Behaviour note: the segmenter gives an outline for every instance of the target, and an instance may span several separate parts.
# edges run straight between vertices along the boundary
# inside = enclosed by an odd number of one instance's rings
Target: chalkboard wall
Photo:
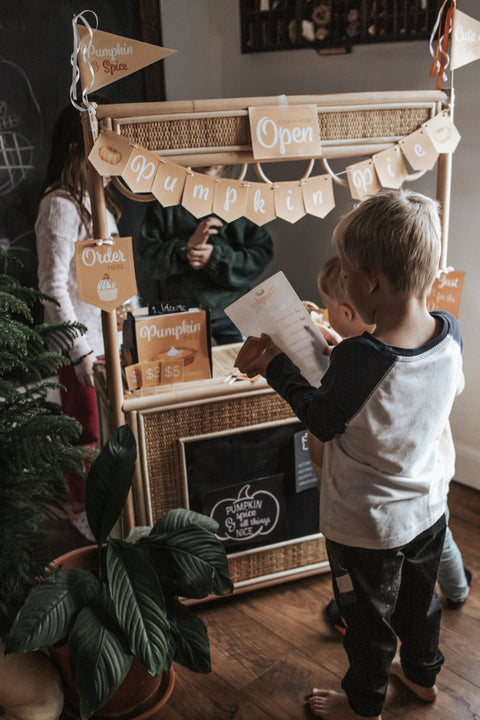
[[[73,45],[72,18],[85,10],[92,10],[98,15],[98,26],[100,30],[132,38],[151,42],[152,30],[160,37],[160,27],[145,27],[145,11],[159,5],[145,0],[94,0],[83,6],[69,0],[16,0],[12,2],[2,2],[0,8],[0,247],[21,260],[24,267],[19,269],[11,262],[0,270],[16,276],[26,285],[37,286],[34,227],[39,192],[49,155],[51,131],[61,109],[68,103],[72,73],[70,61]],[[149,97],[144,71],[135,73],[101,90],[102,94],[117,102],[129,102],[154,99],[163,101],[164,97]],[[118,198],[123,214],[119,224],[121,235],[132,235],[138,225],[144,206]],[[94,16],[88,13],[87,20],[93,24]],[[160,63],[156,63],[158,73],[162,72]]]

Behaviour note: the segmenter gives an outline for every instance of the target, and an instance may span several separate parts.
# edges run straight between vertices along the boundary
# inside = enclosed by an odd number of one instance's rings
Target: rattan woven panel
[[[176,407],[150,413],[144,415],[145,451],[148,462],[148,470],[152,515],[154,520],[172,508],[184,506],[180,452],[178,439],[260,424],[282,419],[293,417],[292,411],[288,404],[274,392],[265,392],[242,397],[236,396],[223,400],[204,401],[200,404]]]
[[[143,118],[138,121],[124,122],[119,123],[120,132],[133,142],[153,151],[186,151],[192,149],[209,149],[216,150],[241,147],[247,149],[251,149],[251,139],[248,115],[244,114],[213,117],[191,117],[168,119],[153,117],[147,121]],[[406,105],[394,107],[352,108],[352,107],[318,111],[318,118],[321,142],[340,142],[348,140],[374,140],[384,138],[401,138],[416,130],[432,116],[431,106],[410,107]]]
[[[264,547],[261,552],[249,553],[229,557],[229,566],[232,582],[237,583],[242,582],[272,574],[285,573],[291,570],[300,570],[306,567],[327,561],[327,556],[324,537],[314,537],[300,541],[273,548]]]

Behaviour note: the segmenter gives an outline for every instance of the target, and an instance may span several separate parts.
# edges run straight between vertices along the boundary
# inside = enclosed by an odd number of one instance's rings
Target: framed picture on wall
[[[429,38],[443,0],[240,0],[241,28],[241,45],[243,53],[302,48],[314,48],[320,53],[349,52],[354,45],[359,44],[413,40],[424,40]]]

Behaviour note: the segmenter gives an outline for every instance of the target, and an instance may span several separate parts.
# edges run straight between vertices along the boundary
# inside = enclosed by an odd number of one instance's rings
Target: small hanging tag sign
[[[453,315],[458,318],[463,283],[465,275],[465,271],[459,271],[449,268],[448,269],[439,271],[438,275],[433,284],[430,292],[427,298],[427,307],[429,311],[442,309],[449,312]]]
[[[319,130],[317,109],[315,105],[285,105],[249,108],[250,130],[251,134],[253,155],[256,160],[271,159],[300,158],[313,158],[321,155],[321,146]]]
[[[131,237],[116,237],[106,240],[91,240],[79,241],[75,243],[75,255],[77,276],[78,294],[80,300],[110,312],[137,293]]]

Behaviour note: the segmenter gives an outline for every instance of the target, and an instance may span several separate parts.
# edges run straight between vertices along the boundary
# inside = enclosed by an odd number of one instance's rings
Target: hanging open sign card
[[[278,105],[280,106],[254,107],[249,108],[250,129],[252,142],[253,155],[256,160],[270,159],[303,158],[313,158],[321,155],[321,146],[319,130],[317,109],[315,105]]]
[[[110,312],[137,293],[132,246],[132,237],[116,237],[106,240],[88,240],[75,242],[75,253],[78,291],[79,299]]]

